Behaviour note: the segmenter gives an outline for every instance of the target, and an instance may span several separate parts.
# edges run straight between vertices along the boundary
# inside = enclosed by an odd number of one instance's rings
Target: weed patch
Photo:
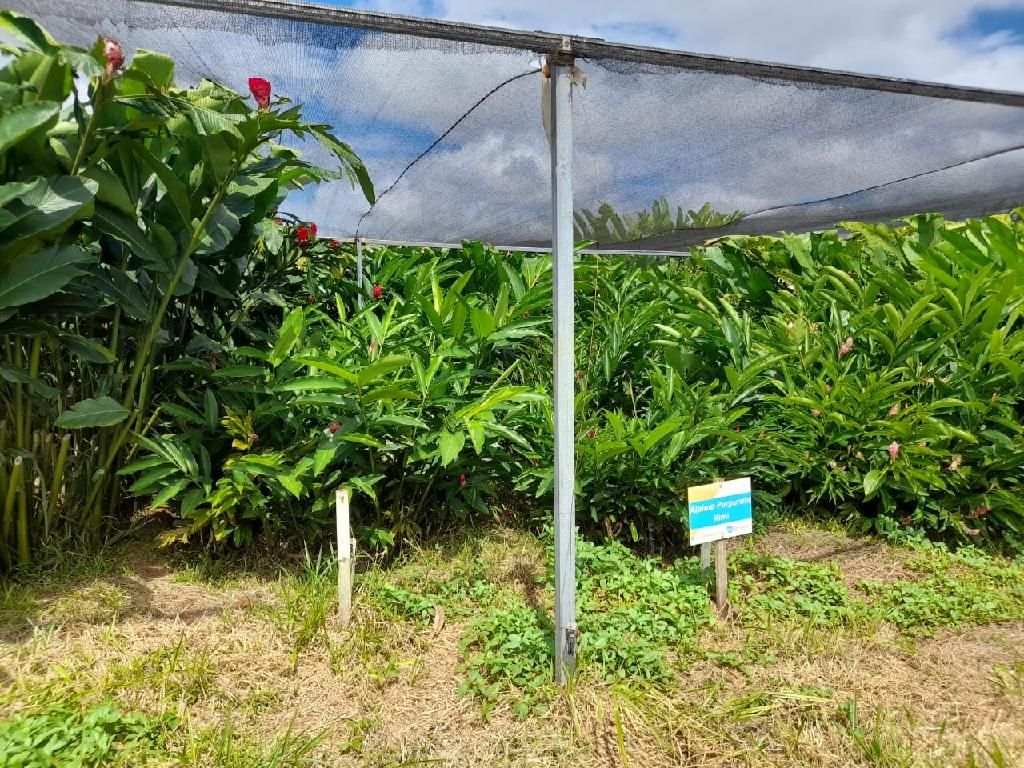
[[[71,703],[61,703],[17,716],[7,722],[0,722],[0,763],[9,768],[51,768],[59,766],[144,766],[165,755],[163,748],[167,730],[175,727],[176,721],[167,717],[154,719],[142,714],[123,714],[110,700],[83,710]]]

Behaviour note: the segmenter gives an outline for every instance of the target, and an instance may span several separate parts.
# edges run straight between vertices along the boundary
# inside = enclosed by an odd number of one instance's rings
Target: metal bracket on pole
[[[555,614],[555,642],[554,675],[556,682],[563,683],[573,674],[577,654],[575,540],[574,383],[574,240],[573,195],[572,59],[570,50],[548,56],[550,83],[551,153],[553,231],[552,255],[553,263],[554,430]]]
[[[355,238],[356,254],[356,271],[357,293],[357,304],[360,309],[364,306],[364,277],[363,254],[363,238]]]

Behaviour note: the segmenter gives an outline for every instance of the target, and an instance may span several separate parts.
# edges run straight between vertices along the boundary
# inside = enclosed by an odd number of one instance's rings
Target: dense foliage
[[[501,253],[472,242],[460,250],[369,249],[367,285],[358,293],[349,246],[319,239],[315,225],[276,212],[290,189],[326,178],[347,177],[372,199],[370,180],[351,150],[256,78],[249,83],[255,106],[216,83],[176,89],[170,59],[140,50],[128,66],[116,41],[100,41],[92,52],[61,46],[25,17],[3,12],[0,23],[19,43],[0,75],[0,326],[3,360],[0,364],[0,561],[5,568],[30,559],[34,543],[56,536],[98,541],[111,522],[126,516],[123,488],[153,507],[170,506],[181,520],[168,539],[247,543],[257,536],[308,538],[331,524],[333,488],[353,487],[360,540],[382,547],[490,514],[546,521],[551,487],[550,258]],[[847,224],[847,234],[725,239],[698,250],[687,261],[585,256],[577,258],[577,512],[583,529],[653,547],[685,540],[685,487],[722,476],[754,476],[759,517],[783,509],[822,512],[886,533],[911,528],[953,541],[984,540],[1016,549],[1024,543],[1021,417],[1023,227],[1017,214],[958,224],[922,215],[897,228]],[[719,221],[711,209],[673,216],[664,202],[634,221],[581,215],[580,226],[636,230]],[[337,168],[315,168],[278,142],[283,134],[319,141]]]
[[[1017,547],[1024,518],[1018,495],[1024,451],[1020,422],[1022,225],[1007,215],[961,225],[922,215],[898,229],[850,224],[847,240],[833,234],[721,241],[682,263],[580,256],[577,264],[578,516],[584,528],[652,545],[684,537],[686,486],[720,476],[751,474],[759,491],[758,509],[818,510],[884,532],[914,527],[951,540],[984,539]],[[329,488],[350,483],[358,492],[363,539],[379,544],[449,526],[478,511],[546,519],[551,482],[550,341],[550,262],[546,257],[496,253],[475,243],[461,252],[385,248],[370,253],[365,307],[359,310],[345,277],[292,305],[263,344],[226,350],[218,368],[195,356],[175,364],[192,377],[165,413],[176,418],[141,466],[143,493],[155,477],[186,493],[184,536],[210,529],[217,538],[245,542],[254,531],[314,530],[331,520]],[[204,411],[201,392],[218,405]]]
[[[300,108],[271,97],[270,84],[255,77],[250,83],[255,104],[212,81],[182,90],[173,85],[174,62],[159,54],[138,50],[130,61],[116,40],[100,40],[91,51],[60,45],[27,17],[0,11],[0,29],[15,42],[0,73],[0,511],[0,569],[29,561],[38,541],[55,537],[97,542],[111,521],[121,517],[118,469],[132,450],[133,436],[146,434],[157,417],[152,404],[176,383],[163,366],[183,354],[213,348],[268,299],[264,283],[270,279],[281,289],[285,264],[253,252],[255,243],[273,244],[273,212],[288,190],[326,178],[348,177],[373,194],[361,162],[322,125],[303,122]],[[277,142],[286,134],[319,142],[337,167],[331,170],[314,167]],[[162,498],[171,499],[174,489],[163,488]]]

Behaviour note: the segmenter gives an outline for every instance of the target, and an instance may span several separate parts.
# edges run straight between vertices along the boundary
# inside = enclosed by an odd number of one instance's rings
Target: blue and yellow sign
[[[750,478],[740,478],[689,488],[688,497],[690,544],[696,545],[752,533],[752,494]]]

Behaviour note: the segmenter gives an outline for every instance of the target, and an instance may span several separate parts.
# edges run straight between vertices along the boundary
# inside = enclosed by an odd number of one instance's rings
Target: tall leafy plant
[[[271,97],[270,84],[255,78],[250,82],[255,105],[221,85],[207,81],[188,89],[173,85],[173,61],[157,53],[137,51],[129,64],[119,43],[106,38],[89,51],[59,44],[28,17],[0,11],[0,26],[17,42],[0,77],[0,330],[3,340],[0,394],[6,416],[0,423],[0,488],[3,500],[0,558],[5,566],[30,560],[33,542],[57,533],[97,542],[107,522],[117,515],[121,498],[118,472],[135,435],[147,432],[154,417],[152,402],[169,383],[160,366],[224,328],[223,306],[236,300],[254,244],[288,189],[329,178],[349,178],[372,198],[372,187],[360,160],[322,125],[303,122],[301,108]],[[315,168],[278,141],[285,134],[317,140],[335,161],[335,169]]]

